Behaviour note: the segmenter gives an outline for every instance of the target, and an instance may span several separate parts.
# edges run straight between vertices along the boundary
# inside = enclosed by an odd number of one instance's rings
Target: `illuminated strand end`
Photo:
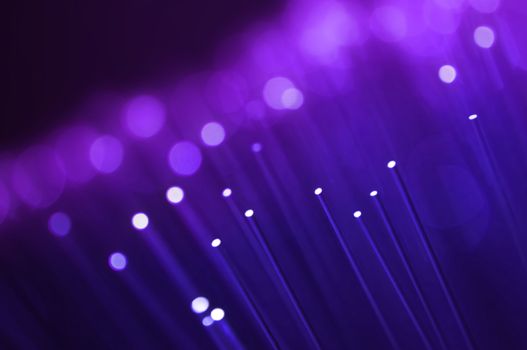
[[[111,269],[115,271],[120,271],[125,269],[127,265],[127,259],[125,255],[119,252],[116,252],[111,254],[108,260],[108,263]]]
[[[472,114],[467,118],[470,120],[474,120],[478,118],[478,115],[476,114]]]
[[[245,211],[245,214],[244,212],[245,217],[249,218],[253,216],[254,215],[254,211],[251,209],[249,209]]]
[[[227,198],[231,196],[232,194],[232,190],[229,188],[225,188],[222,192],[222,196],[225,198]]]
[[[204,297],[200,296],[191,301],[191,308],[194,313],[199,314],[200,314],[208,310],[210,304],[208,299]]]
[[[319,187],[314,190],[314,194],[318,196],[321,195],[322,191],[323,192],[322,188]]]
[[[207,327],[211,326],[214,322],[214,320],[209,316],[207,316],[202,319],[202,325],[206,327]]]
[[[166,198],[169,202],[173,204],[177,204],[181,202],[184,198],[184,192],[182,188],[175,186],[174,187],[170,187],[166,192]]]
[[[355,211],[353,214],[354,217],[358,219],[359,218],[360,218],[362,214],[361,211]]]
[[[225,314],[224,310],[220,308],[216,308],[212,310],[210,316],[214,321],[220,321],[224,318]]]
[[[132,224],[135,229],[139,230],[143,230],[147,228],[149,224],[149,220],[148,216],[144,213],[140,212],[133,215],[132,220]]]
[[[216,248],[220,246],[222,242],[221,239],[217,238],[215,239],[211,242],[211,246],[215,248]]]
[[[262,147],[261,143],[255,143],[253,144],[252,144],[251,148],[254,153],[258,153],[261,152],[262,148]]]
[[[396,165],[396,161],[392,160],[387,163],[387,167],[391,169],[395,167]]]
[[[372,191],[371,191],[369,195],[371,196],[369,197],[376,197],[378,195],[378,191],[374,190]]]

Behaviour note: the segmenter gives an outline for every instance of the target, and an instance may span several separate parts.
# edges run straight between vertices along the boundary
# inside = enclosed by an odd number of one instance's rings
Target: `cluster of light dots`
[[[149,224],[149,220],[148,216],[144,213],[137,213],[135,214],[134,214],[131,221],[134,228],[138,230],[143,230],[147,228]]]
[[[445,65],[441,66],[438,72],[438,75],[441,81],[447,84],[449,84],[453,83],[456,78],[457,74],[456,69],[451,65]]]
[[[116,271],[120,271],[125,269],[127,265],[127,259],[126,257],[123,253],[117,252],[111,254],[108,260],[109,265],[112,270]]]
[[[184,198],[184,192],[182,188],[175,186],[174,187],[170,187],[166,192],[166,198],[169,202],[173,204],[177,204],[181,202]]]

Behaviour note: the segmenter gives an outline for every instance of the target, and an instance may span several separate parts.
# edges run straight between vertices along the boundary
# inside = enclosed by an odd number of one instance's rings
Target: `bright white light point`
[[[361,211],[355,211],[353,214],[354,217],[357,218],[361,217],[362,214]]]
[[[396,163],[393,159],[392,161],[390,161],[387,163],[387,167],[390,168],[394,168],[396,165]]]
[[[216,308],[212,310],[210,315],[213,320],[215,321],[219,321],[223,319],[225,315],[225,313],[223,309],[219,308]]]
[[[478,115],[477,114],[473,114],[468,117],[469,120],[473,120],[477,119]]]
[[[148,225],[149,223],[149,219],[147,215],[143,213],[136,213],[132,218],[132,224],[136,229],[141,230],[145,229]]]
[[[378,195],[378,191],[374,190],[375,191],[371,191],[370,194],[371,197],[374,197]]]
[[[253,216],[254,215],[254,211],[251,209],[247,209],[249,210],[245,211],[245,217],[247,217],[248,218]]]
[[[194,313],[195,313],[199,314],[204,312],[208,309],[209,305],[209,302],[207,298],[201,296],[196,298],[191,302],[191,307]]]
[[[232,190],[229,188],[225,188],[222,193],[222,196],[226,198],[231,196],[232,194]]]
[[[184,196],[184,191],[179,187],[174,186],[174,187],[169,188],[166,193],[166,197],[169,202],[175,204],[179,203],[183,200]]]
[[[206,327],[207,327],[213,324],[214,322],[214,320],[209,316],[207,316],[202,319],[202,325]]]
[[[211,246],[215,248],[219,246],[220,246],[221,242],[221,240],[217,238],[215,239],[211,242]]]
[[[316,188],[314,191],[314,194],[318,196],[319,195],[321,194],[323,190],[321,189],[323,188],[318,187],[320,188]]]
[[[440,67],[438,74],[441,81],[448,84],[452,83],[456,78],[457,74],[455,69],[453,66],[449,65],[444,65]]]
[[[477,45],[482,48],[489,48],[493,46],[495,40],[495,36],[494,32],[490,27],[484,26],[480,26],[475,29],[474,34],[474,40]]]

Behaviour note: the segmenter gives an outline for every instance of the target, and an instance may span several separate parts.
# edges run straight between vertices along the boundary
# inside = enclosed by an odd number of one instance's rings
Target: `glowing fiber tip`
[[[119,252],[114,252],[116,253],[111,254],[108,260],[109,265],[112,270],[116,271],[120,271],[125,269],[127,265],[127,259],[125,255]]]
[[[370,196],[373,197],[377,196],[378,195],[378,191],[374,190],[370,192]]]
[[[138,230],[142,230],[146,228],[149,224],[149,219],[147,215],[143,213],[136,213],[132,218],[132,226]]]
[[[257,153],[261,151],[262,149],[262,145],[259,143],[255,143],[253,144],[252,144],[251,148],[254,153]]]
[[[478,115],[477,114],[473,114],[469,116],[468,119],[470,120],[474,120],[478,118]]]
[[[173,204],[175,204],[179,203],[183,200],[184,196],[184,190],[179,187],[176,186],[169,188],[166,193],[166,197],[169,202]]]
[[[356,218],[360,218],[362,214],[361,211],[355,211],[353,214],[354,217]]]
[[[205,312],[209,307],[209,302],[207,298],[200,296],[191,301],[191,308],[194,313],[199,314]]]
[[[222,242],[221,241],[219,238],[214,239],[211,243],[211,246],[215,248],[220,246]]]
[[[202,319],[202,325],[206,327],[207,327],[211,326],[214,322],[214,320],[209,316],[207,316]]]
[[[396,161],[392,160],[388,162],[387,165],[388,168],[394,168],[396,165]]]
[[[323,189],[319,187],[314,190],[314,194],[318,196],[319,195],[321,194],[323,190],[321,190]]]
[[[254,211],[252,209],[248,209],[247,211],[246,209],[244,216],[245,214],[245,217],[249,218],[253,216],[254,215]]]
[[[220,308],[216,308],[212,310],[210,316],[214,321],[220,321],[224,318],[225,314],[224,310]]]
[[[229,188],[225,188],[222,192],[222,196],[226,198],[231,196],[232,194],[232,190]]]

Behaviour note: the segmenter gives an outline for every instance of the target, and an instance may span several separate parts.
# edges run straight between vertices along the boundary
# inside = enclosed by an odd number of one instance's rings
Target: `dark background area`
[[[7,26],[2,68],[8,90],[3,107],[0,135],[1,148],[5,149],[23,145],[49,130],[53,130],[60,122],[73,117],[72,110],[96,89],[124,89],[140,86],[148,86],[149,82],[167,73],[176,74],[206,65],[211,53],[222,38],[240,29],[250,21],[272,15],[280,9],[282,0],[255,0],[251,1],[235,0],[159,0],[155,1],[137,0],[126,1],[116,0],[74,1],[61,0],[52,2],[30,1],[17,1],[10,4],[10,8],[3,10],[3,23]]]

